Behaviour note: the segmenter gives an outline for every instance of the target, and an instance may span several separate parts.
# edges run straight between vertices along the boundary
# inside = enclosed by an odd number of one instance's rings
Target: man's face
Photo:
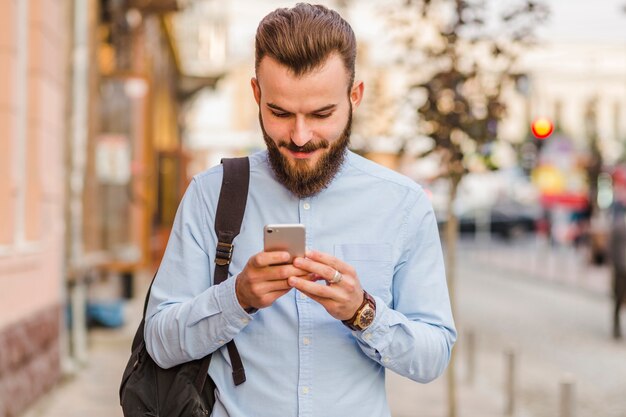
[[[363,84],[357,82],[348,95],[348,73],[338,55],[332,54],[322,66],[307,74],[297,77],[286,67],[269,57],[264,57],[259,66],[256,79],[252,79],[252,85],[255,98],[259,106],[259,117],[271,164],[279,180],[291,191],[299,197],[305,197],[317,194],[329,184],[341,166],[346,148],[349,142],[352,109],[359,105],[362,96]]]

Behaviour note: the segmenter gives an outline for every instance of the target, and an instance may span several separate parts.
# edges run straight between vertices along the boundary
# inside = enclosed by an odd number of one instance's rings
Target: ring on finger
[[[333,277],[330,282],[332,284],[336,284],[340,283],[343,278],[343,275],[337,270],[335,270]]]

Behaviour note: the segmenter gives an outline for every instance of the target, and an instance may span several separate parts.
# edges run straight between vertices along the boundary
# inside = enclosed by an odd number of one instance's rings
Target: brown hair
[[[305,3],[298,3],[294,8],[280,8],[267,15],[260,23],[256,33],[255,52],[255,68],[257,72],[261,61],[266,55],[287,66],[297,77],[309,72],[322,65],[329,56],[334,52],[339,54],[349,75],[348,92],[351,89],[355,75],[356,43],[354,32],[350,26],[337,12],[320,5],[313,5]]]

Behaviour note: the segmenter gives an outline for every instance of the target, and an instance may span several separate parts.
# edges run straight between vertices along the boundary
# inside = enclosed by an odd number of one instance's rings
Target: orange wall
[[[25,0],[5,0],[0,3],[0,329],[10,323],[26,318],[37,311],[60,302],[63,279],[62,265],[64,245],[63,206],[64,191],[63,158],[66,129],[66,104],[69,36],[70,32],[69,9],[55,0],[28,0],[28,43],[19,46],[17,34],[17,4]],[[27,102],[24,137],[18,137],[19,123],[24,120],[18,109],[18,94],[21,76],[18,72],[18,50],[27,50],[26,92]],[[20,194],[15,191],[22,191],[24,198],[24,224],[19,228],[16,200]],[[15,149],[25,144],[26,169],[21,171],[14,155]],[[15,229],[24,230],[20,236],[16,236]]]

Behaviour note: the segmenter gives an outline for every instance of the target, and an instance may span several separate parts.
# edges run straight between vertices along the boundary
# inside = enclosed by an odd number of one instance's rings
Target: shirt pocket
[[[362,286],[368,293],[381,297],[388,304],[391,300],[392,266],[392,249],[390,244],[372,244],[361,243],[357,244],[334,244],[334,253],[336,257],[351,265],[356,271]]]

